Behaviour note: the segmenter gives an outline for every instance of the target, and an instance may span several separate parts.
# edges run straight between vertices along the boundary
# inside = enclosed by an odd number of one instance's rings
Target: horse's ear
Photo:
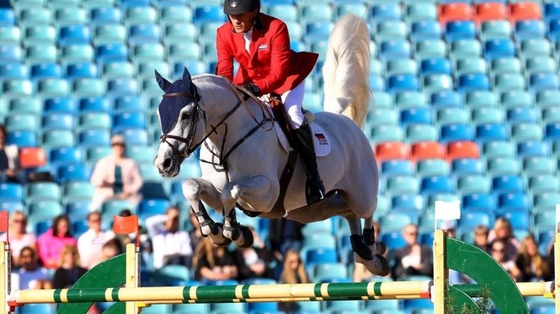
[[[191,76],[187,68],[185,67],[184,69],[183,76],[182,78],[184,82],[191,82]]]
[[[155,74],[156,80],[160,88],[164,91],[168,90],[167,89],[171,84],[171,82],[170,82],[163,77],[157,70],[155,70]]]

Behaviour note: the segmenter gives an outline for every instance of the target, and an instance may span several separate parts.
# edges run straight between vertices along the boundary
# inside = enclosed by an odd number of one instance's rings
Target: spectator
[[[448,276],[449,284],[462,284],[473,283],[471,279],[465,275],[453,269],[449,269]],[[443,220],[439,228],[447,233],[447,237],[452,238],[456,238],[456,232],[457,220]]]
[[[10,244],[13,267],[18,268],[21,266],[19,254],[24,247],[28,246],[35,250],[37,249],[37,243],[36,234],[26,231],[27,225],[27,217],[23,211],[17,209],[11,216],[9,222],[9,240]],[[7,233],[2,233],[0,236],[0,241],[7,241]]]
[[[547,259],[540,254],[537,243],[533,235],[528,235],[521,241],[520,250],[516,260],[516,265],[520,272],[520,276],[519,280],[523,282],[548,281],[554,280],[554,276],[549,267]]]
[[[83,268],[90,269],[101,261],[101,254],[103,245],[109,240],[115,237],[114,233],[110,230],[104,231],[101,227],[101,214],[97,211],[93,211],[88,214],[87,219],[89,229],[80,236],[77,241],[77,245],[81,261],[81,265]]]
[[[238,271],[239,274],[237,280],[240,281],[252,278],[272,278],[273,274],[272,269],[269,267],[274,260],[274,256],[271,250],[268,249],[260,238],[257,232],[253,228],[249,227],[252,232],[254,241],[252,246],[247,248],[237,248],[234,253],[237,261]]]
[[[417,239],[418,235],[418,227],[414,224],[408,224],[403,229],[402,234],[406,244],[406,246],[395,251],[394,258],[394,265],[391,274],[393,279],[396,280],[404,276],[417,275],[421,275],[431,277],[433,276],[433,254],[432,249],[430,246],[419,244]]]
[[[102,246],[101,257],[102,261],[106,261],[107,260],[123,253],[124,251],[123,245],[121,241],[117,238],[113,238],[109,240]]]
[[[153,252],[153,267],[157,269],[164,265],[173,264],[185,265],[190,268],[192,264],[193,246],[192,248],[189,234],[185,231],[179,229],[180,221],[180,210],[176,207],[172,206],[167,209],[165,215],[155,215],[148,218],[145,223],[152,242]]]
[[[202,232],[197,219],[195,215],[193,209],[189,210],[189,217],[192,227],[193,228],[189,231],[189,235],[191,240],[191,244],[193,248],[196,248],[203,238]]]
[[[309,283],[310,281],[305,266],[302,262],[299,250],[290,249],[285,252],[282,273],[280,274],[280,278],[279,283],[284,284],[290,284]],[[294,304],[290,302],[283,302],[279,304],[279,310],[280,310],[286,313],[291,313],[294,309]]]
[[[7,145],[6,142],[8,133],[5,126],[0,124],[0,182],[13,182],[26,183],[26,178],[25,171],[20,170],[19,161],[19,148],[15,145]]]
[[[195,273],[195,279],[205,283],[228,280],[235,280],[238,275],[238,269],[235,263],[235,259],[231,251],[229,251],[227,247],[215,246],[209,238],[203,238],[199,245],[197,246],[193,255],[193,266]]]
[[[80,266],[80,257],[77,247],[70,245],[66,245],[63,249],[61,253],[60,260],[60,266],[55,272],[53,277],[53,281],[52,285],[54,289],[58,289],[69,288],[73,286],[79,278],[87,272],[87,269]]]
[[[513,230],[510,223],[508,219],[504,217],[500,217],[495,220],[494,228],[490,232],[488,238],[491,246],[494,240],[503,240],[507,243],[506,250],[506,256],[507,260],[515,260],[519,250],[519,241],[515,238]]]
[[[491,247],[491,255],[506,271],[510,275],[514,281],[519,281],[521,274],[521,272],[517,266],[514,260],[507,257],[507,247],[508,243],[507,240],[501,239],[497,239],[492,242]]]
[[[38,264],[38,257],[36,252],[33,248],[29,247],[25,247],[21,250],[20,255],[21,263],[22,267],[18,270],[17,275],[17,280],[19,283],[19,290],[30,289],[51,289],[52,287],[48,270]]]
[[[60,215],[54,218],[51,229],[50,228],[38,238],[38,252],[44,267],[51,269],[56,269],[59,267],[60,255],[64,246],[69,245],[77,246],[77,241],[72,235],[70,229],[70,223],[69,218],[65,215]]]
[[[487,226],[483,225],[478,225],[474,230],[474,242],[473,244],[482,250],[488,253],[490,252],[488,238],[489,234],[489,230]]]
[[[95,166],[90,181],[94,188],[92,203],[92,210],[100,210],[102,204],[107,200],[112,198],[129,200],[134,206],[138,204],[142,197],[139,192],[143,184],[143,181],[136,163],[133,159],[125,157],[125,141],[123,135],[114,135],[111,139],[112,154],[100,159]]]
[[[301,249],[303,238],[302,229],[303,225],[298,222],[284,218],[279,219],[274,219],[270,221],[269,230],[270,240],[272,249],[275,254],[277,259],[282,261],[285,254],[290,248],[297,251]]]
[[[374,275],[366,268],[364,264],[354,262],[354,268],[352,277],[354,282],[361,282],[370,280],[376,277],[376,275]],[[380,225],[377,221],[373,223],[374,232],[374,236],[376,241],[380,241]],[[386,258],[388,258],[388,248],[383,255]],[[351,249],[349,253],[352,257],[354,253],[353,250]]]

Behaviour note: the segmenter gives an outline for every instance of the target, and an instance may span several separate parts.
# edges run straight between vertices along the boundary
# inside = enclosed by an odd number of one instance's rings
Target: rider
[[[278,19],[260,12],[260,0],[224,0],[224,13],[228,15],[229,22],[224,23],[217,31],[217,57],[216,74],[229,78],[235,85],[241,85],[247,90],[257,96],[271,93],[280,95],[282,103],[295,139],[294,146],[302,158],[306,173],[306,198],[308,205],[324,198],[325,188],[319,175],[313,141],[313,135],[310,127],[302,112],[302,105],[304,94],[304,80],[312,70],[318,58],[318,54],[307,52],[295,52],[291,50],[288,29],[285,23]],[[234,78],[234,60],[238,62],[239,68]]]

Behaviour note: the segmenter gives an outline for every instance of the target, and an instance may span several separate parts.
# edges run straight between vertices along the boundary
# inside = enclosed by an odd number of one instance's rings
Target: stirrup
[[[321,180],[313,179],[308,179],[306,183],[306,201],[308,205],[318,202],[324,199],[325,197],[325,189]]]

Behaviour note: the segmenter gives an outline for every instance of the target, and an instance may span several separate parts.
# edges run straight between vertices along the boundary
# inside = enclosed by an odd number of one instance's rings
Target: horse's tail
[[[342,113],[354,121],[358,126],[362,127],[367,112],[371,94],[369,87],[370,55],[370,36],[368,28],[364,20],[356,15],[350,14],[341,18],[335,25],[329,39],[325,62],[322,69],[324,82],[324,110],[329,112]]]

